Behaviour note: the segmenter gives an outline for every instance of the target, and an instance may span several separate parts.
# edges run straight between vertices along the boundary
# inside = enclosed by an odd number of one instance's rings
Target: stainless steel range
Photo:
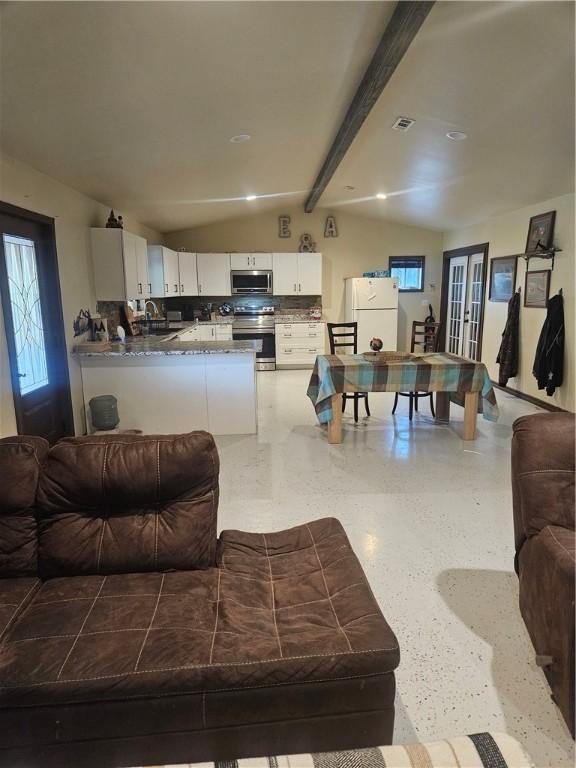
[[[262,340],[262,351],[257,353],[256,366],[257,370],[276,370],[275,341],[274,307],[258,307],[247,305],[235,307],[232,330],[233,340]]]

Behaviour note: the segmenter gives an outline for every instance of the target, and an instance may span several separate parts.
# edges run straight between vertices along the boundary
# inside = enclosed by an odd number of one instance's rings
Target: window
[[[407,292],[424,291],[424,270],[425,256],[402,256],[400,257],[389,257],[390,276],[398,278],[400,291]]]
[[[12,315],[20,391],[20,395],[25,395],[49,384],[43,322],[41,310],[34,241],[4,233],[3,238]]]

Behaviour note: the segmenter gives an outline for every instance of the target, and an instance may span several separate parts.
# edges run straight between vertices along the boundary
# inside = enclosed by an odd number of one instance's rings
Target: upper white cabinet
[[[149,298],[151,289],[148,267],[147,244],[145,239],[121,229],[109,228],[91,228],[91,236],[92,256],[94,272],[96,301],[122,301]]]
[[[148,258],[151,288],[152,295],[156,297],[171,297],[180,295],[179,267],[178,262],[178,253],[170,249],[163,246],[148,246]]]
[[[322,295],[322,255],[318,253],[273,253],[273,289],[274,295]]]
[[[252,264],[252,268],[259,270],[270,270],[273,268],[272,255],[271,253],[251,253]]]
[[[181,250],[178,254],[179,276],[179,292],[181,296],[198,296],[197,266],[196,253],[182,252]]]
[[[298,290],[299,294],[308,295],[322,295],[322,255],[319,253],[298,253]]]
[[[252,253],[230,253],[231,269],[234,270],[244,270],[253,268],[252,263]]]
[[[274,295],[298,295],[298,254],[288,253],[273,253],[273,291]]]
[[[231,270],[238,270],[254,269],[258,270],[272,270],[272,253],[231,253]]]
[[[198,290],[198,295],[209,296],[231,296],[230,274],[231,262],[230,253],[197,253],[197,260]]]

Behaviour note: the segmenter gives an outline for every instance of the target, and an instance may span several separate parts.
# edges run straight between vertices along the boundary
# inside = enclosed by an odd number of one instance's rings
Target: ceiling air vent
[[[413,125],[415,121],[413,119],[406,117],[398,117],[392,127],[395,130],[403,131],[407,131]]]

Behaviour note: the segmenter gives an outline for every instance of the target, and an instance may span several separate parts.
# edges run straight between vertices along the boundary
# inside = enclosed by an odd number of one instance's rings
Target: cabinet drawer
[[[323,354],[323,350],[318,350],[312,347],[289,346],[282,349],[276,349],[276,358],[289,355],[300,357],[311,357],[315,359],[318,354]]]
[[[324,323],[296,323],[292,324],[276,324],[276,335],[285,338],[316,338],[324,336]]]
[[[276,345],[277,349],[284,349],[293,348],[314,350],[319,354],[323,353],[325,346],[323,337],[314,337],[310,338],[300,337],[290,337],[276,336]]]

